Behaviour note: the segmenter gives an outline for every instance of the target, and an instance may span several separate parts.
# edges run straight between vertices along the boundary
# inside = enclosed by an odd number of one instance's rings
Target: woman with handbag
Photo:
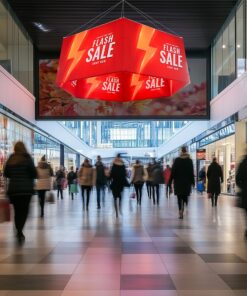
[[[37,172],[32,159],[25,146],[23,142],[19,141],[14,145],[14,153],[10,155],[6,163],[4,170],[4,176],[9,179],[7,194],[10,200],[13,205],[14,211],[14,220],[17,233],[16,236],[19,244],[21,244],[25,241],[25,237],[23,233],[23,229],[28,215],[31,198],[34,192],[34,180],[37,176]]]
[[[51,178],[53,175],[53,171],[50,165],[47,163],[45,154],[43,155],[40,160],[37,167],[37,178],[36,189],[38,193],[38,195],[41,213],[40,211],[40,217],[42,218],[45,216],[44,215],[45,195],[47,191],[51,190]]]

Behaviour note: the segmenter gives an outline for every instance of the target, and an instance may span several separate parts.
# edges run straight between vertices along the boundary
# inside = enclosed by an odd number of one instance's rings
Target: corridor
[[[114,216],[111,193],[107,193],[101,210],[96,210],[96,191],[91,197],[89,212],[83,211],[79,194],[73,201],[66,194],[64,200],[59,200],[54,204],[46,204],[44,220],[39,218],[37,197],[33,197],[30,217],[25,228],[26,242],[23,247],[16,247],[12,223],[0,224],[0,296],[147,296],[240,296],[247,295],[247,242],[244,238],[245,220],[243,211],[232,206],[234,198],[230,196],[220,196],[218,208],[212,208],[210,202],[205,195],[193,193],[183,220],[179,220],[175,195],[167,200],[162,189],[160,206],[152,205],[145,192],[141,206],[136,206],[136,201],[129,198],[131,190],[126,188],[123,199],[122,214],[118,220]]]

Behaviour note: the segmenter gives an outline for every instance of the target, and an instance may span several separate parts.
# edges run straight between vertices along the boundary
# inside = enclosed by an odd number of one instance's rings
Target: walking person
[[[166,197],[169,198],[171,193],[171,185],[169,181],[170,181],[171,171],[171,167],[168,165],[166,165],[166,167],[164,171],[164,180],[166,188]]]
[[[147,173],[147,175],[146,186],[149,199],[153,198],[152,197],[152,191],[153,193],[152,184],[152,164],[150,163],[148,163],[148,165],[146,169]]]
[[[164,184],[163,171],[160,163],[154,161],[154,163],[152,167],[151,175],[152,181],[152,189],[153,203],[155,206],[156,202],[158,206],[159,205],[160,191],[160,184]]]
[[[240,163],[237,170],[236,175],[236,183],[237,185],[240,189],[241,190],[239,194],[241,199],[241,206],[244,210],[246,214],[246,222],[247,223],[247,158],[247,154],[246,154]],[[246,223],[246,225],[245,236],[247,239],[247,224]]]
[[[97,162],[95,163],[96,177],[96,184],[97,202],[97,209],[100,209],[101,207],[101,192],[104,197],[104,195],[105,187],[107,182],[107,178],[105,174],[105,167],[102,161],[100,156],[97,156]]]
[[[118,214],[120,210],[121,213],[121,206],[122,192],[126,183],[126,177],[127,171],[126,173],[126,168],[120,154],[117,154],[117,155],[113,162],[110,173],[110,188],[112,191],[113,196],[114,200],[114,206],[116,214],[116,218],[118,218]],[[117,201],[118,199],[118,203],[117,205]]]
[[[139,160],[136,160],[136,162],[134,166],[133,167],[131,178],[131,183],[133,183],[135,189],[137,201],[137,204],[141,205],[142,195],[142,190],[144,182],[145,173],[143,165],[141,164]]]
[[[95,176],[93,168],[89,160],[89,159],[86,158],[81,166],[81,167],[78,173],[79,181],[79,183],[81,187],[82,201],[83,205],[83,209],[85,209],[85,191],[86,193],[86,211],[90,210],[89,209],[90,194],[93,186],[95,182],[94,181],[94,176]]]
[[[195,186],[194,174],[193,167],[193,163],[187,151],[186,147],[182,147],[180,156],[176,158],[172,167],[171,175],[170,180],[170,186],[174,181],[174,191],[176,196],[177,194],[179,213],[179,219],[183,219],[184,206],[188,204],[188,196],[190,195],[192,186]]]
[[[209,195],[211,199],[212,205],[212,207],[217,207],[217,205],[218,197],[221,192],[221,184],[223,181],[223,174],[221,166],[217,163],[217,159],[218,158],[214,157],[212,162],[209,166],[207,172],[207,177],[208,181],[207,192]]]
[[[65,176],[64,167],[61,165],[59,170],[56,172],[56,176],[57,192],[57,198],[59,198],[59,193],[61,197],[62,200],[63,198],[63,187]]]
[[[69,197],[71,194],[71,198],[73,201],[74,197],[74,191],[72,189],[73,186],[76,185],[77,185],[77,174],[74,170],[73,166],[70,167],[70,171],[67,175],[67,179],[69,192]]]
[[[36,169],[37,171],[37,176],[36,189],[38,194],[40,209],[40,217],[42,218],[45,216],[44,215],[45,195],[47,191],[51,189],[51,178],[53,175],[53,171],[50,165],[47,163],[45,154],[43,155],[40,160]]]
[[[13,204],[14,212],[14,220],[16,231],[17,231],[16,236],[18,243],[21,244],[25,241],[25,237],[23,233],[23,229],[28,215],[31,198],[34,192],[34,180],[37,176],[37,172],[32,159],[25,146],[23,142],[19,141],[14,145],[14,153],[10,155],[8,159],[4,168],[4,176],[9,179],[7,194],[11,203]]]

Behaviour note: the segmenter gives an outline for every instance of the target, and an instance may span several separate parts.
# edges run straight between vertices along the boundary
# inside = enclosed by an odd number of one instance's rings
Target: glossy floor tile
[[[145,186],[142,206],[137,206],[135,200],[129,199],[129,189],[125,190],[120,218],[115,219],[112,196],[108,191],[99,211],[96,205],[96,192],[93,191],[88,212],[82,210],[80,194],[72,201],[65,190],[64,200],[57,200],[55,204],[45,204],[45,218],[40,220],[37,197],[33,198],[29,219],[25,227],[26,243],[20,247],[16,244],[11,222],[0,224],[0,296],[164,296],[247,296],[247,241],[244,237],[245,223],[244,213],[240,209],[233,207],[233,196],[220,196],[217,209],[211,207],[206,195],[193,193],[182,220],[178,219],[177,201],[174,195],[168,201],[162,188],[160,205],[153,205],[146,195]]]

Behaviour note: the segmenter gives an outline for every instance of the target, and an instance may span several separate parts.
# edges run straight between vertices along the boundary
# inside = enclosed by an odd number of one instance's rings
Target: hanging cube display
[[[75,97],[85,99],[97,99],[122,102],[148,99],[164,97],[169,97],[190,83],[189,75],[184,46],[183,38],[156,29],[125,18],[121,18],[94,28],[64,38],[62,46],[57,77],[56,80],[58,86],[70,93]]]

